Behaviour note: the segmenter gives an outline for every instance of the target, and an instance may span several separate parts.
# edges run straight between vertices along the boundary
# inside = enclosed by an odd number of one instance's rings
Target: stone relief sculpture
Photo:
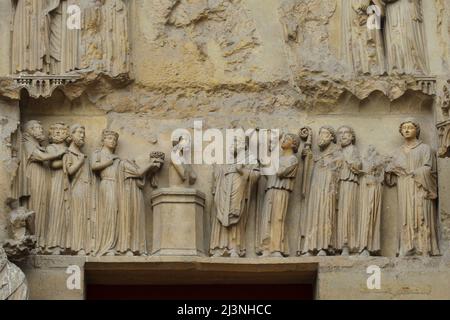
[[[143,190],[147,175],[150,171],[155,172],[161,168],[164,161],[162,159],[149,156],[148,162],[143,166],[138,165],[135,161],[127,160],[121,160],[119,164],[118,181],[118,196],[119,202],[117,240],[116,250],[119,254],[131,256],[134,255],[143,255],[147,254],[146,233],[145,204]]]
[[[343,161],[340,173],[339,194],[336,236],[336,248],[340,251],[343,256],[347,256],[354,250],[356,243],[356,226],[358,210],[359,180],[358,174],[361,167],[361,161],[359,151],[355,145],[356,141],[356,135],[353,129],[348,126],[344,126],[338,129],[338,133],[339,143],[342,149]]]
[[[197,180],[197,175],[193,169],[190,163],[191,150],[192,144],[191,138],[186,136],[180,136],[178,140],[173,141],[173,146],[171,160],[171,167],[174,172],[169,172],[170,186],[190,186],[194,185]]]
[[[336,132],[332,127],[324,126],[319,131],[319,139],[318,144],[321,152],[314,158],[315,164],[313,170],[311,188],[309,194],[306,217],[306,232],[304,241],[300,245],[299,253],[309,256],[317,253],[320,256],[324,256],[334,251],[336,244],[335,234],[337,201],[340,173],[343,163],[343,157],[341,149],[337,145],[337,139]]]
[[[369,17],[366,9],[371,5],[377,5],[381,10],[381,12],[384,16],[384,3],[380,0],[341,0],[342,12],[342,28],[341,33],[343,37],[341,52],[341,56],[353,72],[357,74],[370,75],[381,75],[385,73],[385,59],[383,33],[381,29],[369,29],[367,25]]]
[[[450,92],[449,85],[444,85],[442,91],[442,93],[439,99],[440,101],[441,109],[444,116],[444,117],[448,117],[449,116],[450,104]]]
[[[385,161],[372,145],[368,147],[366,154],[362,158],[362,167],[360,171],[359,213],[358,217],[357,238],[357,249],[361,256],[366,256],[375,255],[379,253],[381,249],[381,241],[380,230],[382,205],[383,185],[385,173]]]
[[[400,124],[400,133],[404,137],[405,143],[398,151],[391,161],[387,169],[388,174],[388,183],[392,186],[396,184],[398,189],[399,223],[398,239],[399,243],[398,252],[398,256],[421,255],[427,256],[432,255],[439,255],[436,208],[437,192],[437,180],[435,174],[435,160],[431,148],[420,140],[420,124],[414,119],[407,119]]]
[[[281,155],[279,161],[279,167],[275,175],[267,176],[267,182],[265,195],[261,213],[257,222],[259,226],[257,237],[257,252],[264,257],[281,257],[289,255],[289,247],[285,223],[287,214],[290,196],[293,190],[299,166],[299,161],[296,155],[300,144],[300,139],[298,135],[294,134],[285,134],[281,140]]]
[[[48,215],[50,188],[50,174],[45,164],[48,161],[52,161],[61,158],[65,152],[65,148],[53,148],[46,150],[42,145],[46,138],[42,125],[38,121],[33,120],[26,122],[23,128],[23,139],[20,150],[20,164],[18,169],[17,178],[13,187],[16,193],[15,197],[21,201],[27,208],[35,213],[34,233],[36,236],[37,248],[44,249],[46,245],[46,237],[48,222]]]
[[[6,254],[2,246],[0,244],[0,300],[28,300],[29,293],[28,288],[27,282],[24,274],[17,266],[8,261]]]
[[[104,60],[106,63],[106,70],[114,77],[129,72],[129,54],[128,31],[128,11],[127,2],[120,0],[101,0],[103,5],[103,26],[105,34],[104,35]]]
[[[246,229],[251,203],[255,198],[255,188],[260,175],[258,165],[249,165],[249,161],[245,161],[248,146],[246,142],[240,141],[229,150],[232,159],[236,162],[232,164],[217,165],[215,168],[213,190],[214,201],[210,247],[210,254],[215,257],[222,257],[226,256],[235,257],[244,257],[246,254]]]
[[[148,165],[140,166],[134,161],[120,159],[115,153],[119,136],[115,131],[105,130],[102,135],[102,148],[94,153],[92,160],[92,170],[100,176],[98,192],[96,231],[96,237],[94,251],[94,255],[113,255],[117,254],[140,255],[147,253],[145,230],[145,207],[142,189],[145,184],[145,175],[152,170],[157,170],[161,168],[163,161],[160,157],[150,156]]]
[[[35,214],[34,212],[29,210],[22,206],[19,206],[20,202],[15,199],[8,199],[7,204],[11,210],[9,220],[10,234],[10,238],[6,240],[3,246],[8,256],[16,261],[21,260],[25,258],[32,253],[36,245],[36,239],[33,233]]]
[[[69,5],[78,3],[78,1],[72,0],[53,0],[47,1],[13,0],[13,18],[12,29],[13,33],[12,42],[13,73],[22,73],[33,74],[37,72],[56,75],[60,75],[78,69],[80,65],[79,49],[80,35],[78,30],[71,30],[65,26],[68,19],[67,9]]]
[[[119,157],[115,153],[118,144],[119,134],[110,130],[104,130],[102,134],[102,148],[94,152],[91,161],[91,168],[100,178],[98,189],[97,211],[95,244],[93,252],[94,255],[115,255],[114,249],[117,242],[116,233],[117,235],[118,213],[119,206],[118,201],[118,176],[120,161]]]
[[[70,220],[68,216],[68,205],[65,191],[69,187],[64,173],[63,166],[63,159],[62,155],[60,158],[54,159],[48,163],[51,171],[51,176],[50,199],[48,210],[48,230],[46,240],[47,247],[52,253],[56,255],[60,254],[66,250],[66,238],[67,226]],[[47,152],[54,153],[66,153],[67,147],[67,140],[69,136],[69,129],[67,125],[61,122],[52,125],[49,130],[50,136],[50,143],[47,148]]]
[[[386,52],[389,74],[405,74],[422,75],[428,73],[428,60],[425,42],[424,19],[422,9],[422,0],[383,0],[386,4],[386,15],[385,30]]]
[[[66,195],[66,215],[68,219],[66,224],[67,228],[66,233],[66,246],[72,253],[80,255],[87,255],[91,250],[93,225],[92,220],[94,216],[96,195],[95,181],[87,157],[82,151],[85,141],[85,127],[79,124],[75,124],[70,127],[69,136],[70,145],[62,160],[63,170],[67,184],[65,189]]]

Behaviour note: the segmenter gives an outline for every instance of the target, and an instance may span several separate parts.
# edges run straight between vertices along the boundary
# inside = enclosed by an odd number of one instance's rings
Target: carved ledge
[[[54,91],[58,88],[72,83],[81,78],[81,76],[77,75],[17,75],[12,77],[16,85],[20,88],[26,89],[30,96],[34,98],[38,98],[40,97],[47,98],[51,96]]]
[[[416,82],[419,88],[421,88],[421,89],[424,94],[431,95],[435,95],[436,93],[436,81],[437,83],[436,77],[430,76],[416,76]]]

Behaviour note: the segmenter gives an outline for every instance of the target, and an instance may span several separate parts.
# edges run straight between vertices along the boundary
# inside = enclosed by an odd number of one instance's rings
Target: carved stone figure
[[[142,255],[147,254],[146,235],[145,203],[143,189],[145,185],[147,173],[151,172],[154,173],[163,166],[163,160],[157,158],[149,157],[149,162],[143,166],[138,165],[135,161],[127,160],[121,160],[119,164],[117,197],[119,202],[117,240],[116,251],[120,254],[124,254],[129,256],[136,255]]]
[[[384,14],[384,3],[379,0],[372,1],[370,0],[342,0],[342,26],[341,33],[343,37],[341,52],[341,56],[353,72],[357,74],[374,75],[382,75],[385,71],[385,59],[383,35],[381,28],[368,28],[368,20],[370,17],[367,12],[367,8],[371,5],[377,5],[380,9],[380,14]],[[377,14],[374,11],[373,15]]]
[[[127,3],[122,0],[101,0],[103,4],[102,10],[103,16],[104,47],[103,52],[106,70],[111,76],[115,77],[128,72],[129,70],[129,54],[128,31],[128,12]]]
[[[197,180],[197,176],[190,163],[190,153],[192,142],[190,137],[184,136],[180,136],[178,140],[173,142],[173,146],[171,160],[171,169],[172,169],[169,173],[170,186],[174,187],[177,186],[189,186],[194,185]]]
[[[216,257],[226,256],[237,257],[242,257],[246,255],[246,228],[252,199],[255,199],[255,186],[260,176],[258,165],[251,165],[246,157],[246,143],[242,141],[240,145],[234,145],[231,151],[231,159],[235,159],[235,163],[215,166],[213,191],[214,201],[214,208],[210,247],[210,254]]]
[[[95,185],[87,156],[81,151],[85,143],[85,127],[79,124],[75,124],[70,127],[69,136],[70,145],[66,153],[63,158],[63,171],[68,182],[66,190],[65,189],[67,202],[66,206],[68,221],[67,220],[66,244],[67,248],[79,255],[85,255],[90,252],[92,243],[91,242],[92,235],[91,233],[93,228],[91,220],[95,209],[94,200],[95,202]]]
[[[53,0],[43,1],[21,0],[13,0],[13,22],[12,55],[13,73],[19,73],[23,72],[32,74],[38,71],[58,75],[77,69],[79,66],[79,30],[69,30],[66,24],[68,17],[67,9],[69,5],[78,3],[74,0]]]
[[[385,161],[371,144],[362,159],[362,167],[360,173],[359,215],[357,233],[357,247],[361,256],[367,256],[374,255],[380,252],[381,248],[380,229],[380,225],[382,205],[383,186],[385,171]]]
[[[432,255],[439,255],[437,227],[436,202],[437,196],[437,180],[435,174],[435,160],[431,148],[420,140],[420,124],[414,119],[407,119],[400,124],[400,132],[405,139],[405,143],[398,151],[389,165],[387,171],[390,173],[388,181],[391,186],[394,185],[393,176],[397,177],[398,195],[398,211],[400,216],[399,237],[399,245],[398,252],[399,256],[415,255],[415,254],[427,256]]]
[[[35,247],[36,242],[35,237],[32,233],[35,213],[19,205],[19,201],[14,199],[8,199],[7,203],[11,210],[9,222],[11,238],[6,240],[3,246],[9,258],[15,261],[21,260],[27,257],[32,252]]]
[[[12,27],[13,31],[12,36],[12,73],[24,72],[33,73],[37,71],[45,71],[47,67],[46,55],[47,53],[45,44],[48,43],[49,35],[43,31],[42,27],[44,22],[43,17],[45,13],[46,5],[46,1],[24,0],[12,0],[13,16],[13,20]]]
[[[119,138],[119,134],[110,130],[104,130],[102,134],[102,148],[94,152],[91,161],[91,169],[100,176],[100,181],[98,189],[97,212],[95,236],[95,244],[93,252],[96,255],[114,255],[117,241],[117,229],[119,204],[118,201],[118,178],[120,159],[115,153]]]
[[[28,295],[29,295],[27,283],[24,273],[15,265],[8,261],[6,254],[2,246],[0,246],[0,300],[28,300]]]
[[[46,235],[48,223],[49,191],[50,193],[50,175],[48,169],[45,165],[45,161],[52,161],[56,159],[60,159],[65,152],[64,148],[51,148],[47,150],[40,145],[46,140],[42,126],[38,121],[32,120],[24,125],[23,141],[21,151],[21,159],[20,163],[16,189],[18,198],[25,200],[27,209],[35,212],[34,232],[36,236],[37,247],[44,248],[46,245]]]
[[[98,192],[95,247],[93,251],[94,255],[113,255],[117,254],[138,255],[147,253],[146,239],[145,206],[143,192],[147,172],[159,170],[163,163],[163,158],[150,156],[149,163],[144,166],[138,165],[135,161],[121,160],[115,153],[119,136],[116,132],[109,130],[103,130],[102,148],[94,152],[92,160],[92,170],[100,176]]]
[[[339,194],[336,236],[336,249],[340,250],[343,256],[348,256],[351,250],[355,249],[356,241],[356,228],[358,209],[359,181],[358,173],[361,168],[361,161],[359,151],[355,145],[356,141],[356,136],[354,130],[348,126],[344,126],[338,129],[339,142],[342,149],[343,161],[340,176]]]
[[[387,4],[386,11],[385,35],[388,70],[390,74],[405,74],[422,75],[428,73],[428,60],[425,42],[424,19],[422,9],[422,0],[383,0]]]
[[[68,224],[70,220],[68,216],[68,211],[67,194],[65,191],[68,187],[68,182],[63,170],[63,158],[52,159],[49,164],[51,171],[51,177],[50,200],[48,210],[48,222],[47,245],[48,249],[55,255],[62,253],[66,248],[66,237],[68,228]],[[69,129],[67,125],[61,122],[51,126],[49,131],[50,135],[50,143],[47,148],[47,152],[56,153],[66,152],[67,148],[67,141],[69,134]]]
[[[47,55],[50,63],[50,74],[63,74],[80,68],[80,32],[76,28],[72,29],[67,27],[67,21],[69,20],[68,9],[70,5],[79,5],[79,0],[50,0],[45,10],[46,16],[45,26],[49,29],[45,30],[50,34],[48,46],[48,51]]]
[[[300,139],[298,135],[294,134],[286,134],[282,137],[281,144],[281,149],[282,153],[279,162],[279,167],[276,174],[268,176],[265,195],[261,215],[259,218],[259,231],[257,235],[257,250],[264,257],[270,256],[275,257],[289,256],[289,247],[285,224],[288,208],[290,196],[293,190],[299,166],[299,161],[296,155],[300,144]]]
[[[335,234],[336,220],[337,198],[339,185],[340,171],[343,161],[342,151],[336,144],[337,140],[336,133],[332,127],[324,126],[319,131],[319,139],[318,143],[320,150],[320,154],[314,158],[315,164],[313,170],[311,187],[308,200],[308,207],[306,221],[306,233],[303,245],[301,251],[304,255],[312,255],[316,253],[320,256],[325,256],[335,248],[336,243]]]

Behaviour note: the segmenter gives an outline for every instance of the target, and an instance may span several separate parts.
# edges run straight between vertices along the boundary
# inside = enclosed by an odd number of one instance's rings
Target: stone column
[[[19,102],[17,101],[7,100],[0,98],[0,242],[4,241],[7,236],[7,216],[10,210],[6,205],[6,201],[10,194],[12,173],[15,169],[15,164],[12,157],[12,134],[18,130],[20,115]]]
[[[205,239],[204,214],[205,200],[205,195],[201,192],[194,189],[184,188],[166,188],[155,191],[151,196],[153,211],[153,231],[152,254],[164,256],[204,256],[206,252],[204,247]]]

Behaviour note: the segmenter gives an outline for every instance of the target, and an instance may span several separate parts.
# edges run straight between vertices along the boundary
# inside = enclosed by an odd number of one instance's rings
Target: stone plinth
[[[190,256],[205,255],[204,242],[204,217],[205,195],[201,192],[194,189],[182,188],[167,188],[157,190],[152,194],[153,220],[153,242],[152,254],[164,256]]]

